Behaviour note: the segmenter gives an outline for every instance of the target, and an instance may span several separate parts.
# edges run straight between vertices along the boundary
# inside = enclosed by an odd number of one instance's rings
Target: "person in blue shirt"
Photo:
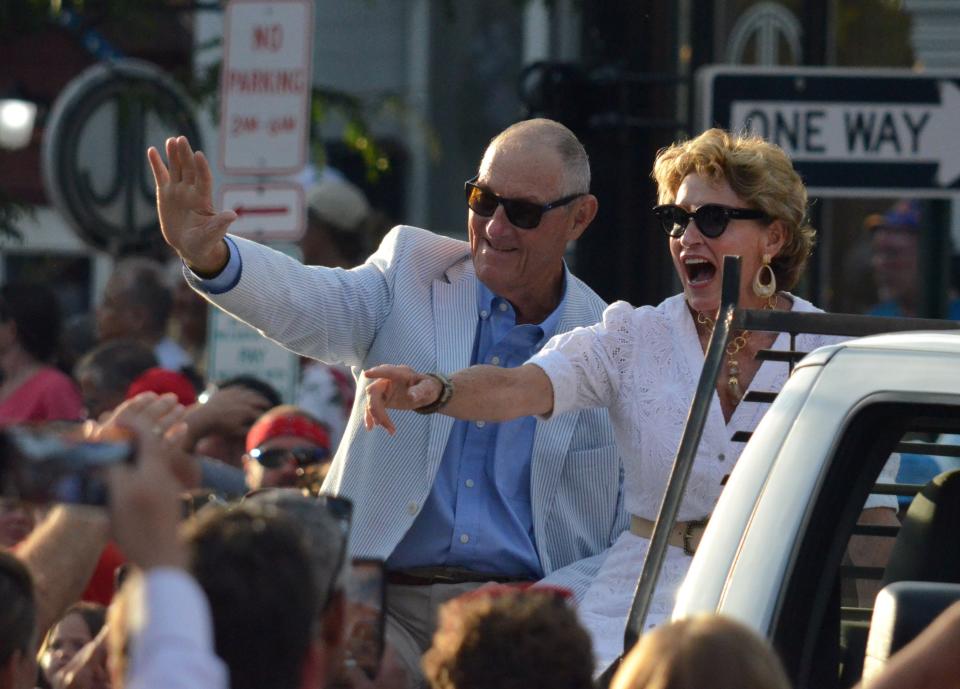
[[[863,223],[870,235],[871,249],[871,263],[880,301],[867,311],[868,315],[898,317],[918,317],[922,291],[919,259],[920,237],[923,230],[923,221],[919,203],[915,201],[901,200],[884,213],[869,215]],[[947,318],[960,321],[960,299],[949,300]]]
[[[884,213],[868,216],[864,222],[865,229],[870,233],[871,249],[871,261],[880,301],[867,311],[867,315],[894,317],[918,317],[922,290],[919,268],[920,234],[923,230],[923,220],[919,202],[912,200],[900,200]],[[898,483],[924,484],[945,469],[942,460],[927,455],[903,453],[896,479]],[[960,299],[951,299],[948,303],[947,319],[960,320]],[[899,496],[898,501],[902,510],[909,506],[912,496]]]
[[[407,225],[392,229],[367,261],[354,269],[307,266],[267,247],[226,233],[237,214],[212,207],[212,175],[203,154],[192,150],[185,136],[166,141],[167,165],[156,148],[147,152],[157,183],[158,212],[165,239],[183,259],[187,281],[213,303],[301,355],[351,366],[355,375],[382,363],[402,363],[421,370],[452,371],[474,364],[518,367],[556,334],[598,321],[606,303],[568,270],[563,259],[567,245],[581,235],[596,216],[598,201],[590,192],[590,170],[586,152],[573,133],[558,122],[536,118],[512,125],[490,141],[475,175],[465,185],[468,243]],[[622,502],[622,468],[607,410],[586,409],[562,415],[547,425],[531,417],[500,423],[457,421],[437,414],[409,414],[397,435],[363,432],[366,396],[359,393],[322,490],[354,501],[351,555],[385,560],[388,574],[387,642],[399,653],[414,686],[423,684],[419,658],[430,645],[440,604],[487,582],[540,581],[584,594],[610,548],[629,523]]]

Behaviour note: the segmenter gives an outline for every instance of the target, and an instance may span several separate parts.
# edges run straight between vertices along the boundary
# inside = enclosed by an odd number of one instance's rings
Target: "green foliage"
[[[841,66],[908,67],[913,65],[914,58],[910,41],[910,17],[904,12],[901,0],[845,0],[837,5],[837,64]]]

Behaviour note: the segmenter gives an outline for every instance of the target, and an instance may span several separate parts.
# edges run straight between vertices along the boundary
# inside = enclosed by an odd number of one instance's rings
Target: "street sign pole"
[[[233,178],[219,188],[219,208],[235,210],[238,217],[231,227],[231,233],[268,244],[298,240],[305,230],[304,193],[301,185],[288,177],[302,171],[308,160],[312,68],[313,0],[230,0],[225,11],[224,56],[221,79],[220,170]],[[263,379],[278,388],[286,402],[293,402],[299,378],[299,357],[265,338],[247,325],[218,313],[211,317],[211,341],[208,370],[212,379],[247,373]],[[296,254],[297,247],[274,244],[274,248]]]

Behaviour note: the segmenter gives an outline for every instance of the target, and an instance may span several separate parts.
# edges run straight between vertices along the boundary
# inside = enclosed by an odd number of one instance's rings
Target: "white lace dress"
[[[628,513],[655,521],[705,356],[682,294],[667,299],[659,305],[636,308],[623,301],[607,307],[601,323],[555,336],[531,361],[547,372],[554,389],[554,415],[578,408],[608,407],[625,467],[625,503]],[[591,633],[600,671],[622,652],[625,622],[649,541],[625,531],[618,539],[579,607],[580,618]],[[717,394],[714,394],[700,445],[677,518],[679,522],[700,519],[710,514],[719,498],[724,477],[729,474],[745,445],[730,440],[735,431],[753,431],[770,405],[746,402],[738,405],[729,423],[725,423]],[[668,618],[691,559],[681,549],[670,545],[647,620],[647,629]],[[763,362],[748,389],[778,392],[788,377],[787,363]],[[799,335],[796,348],[802,351],[837,342],[839,338]],[[789,294],[794,311],[819,311],[807,301]],[[788,335],[782,334],[772,347],[776,349],[789,349]]]

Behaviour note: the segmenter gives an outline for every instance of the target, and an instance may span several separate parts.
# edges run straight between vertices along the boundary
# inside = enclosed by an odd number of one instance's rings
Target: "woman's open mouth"
[[[697,286],[707,284],[713,279],[716,274],[717,270],[715,266],[707,260],[699,257],[691,257],[683,260],[683,265],[686,271],[687,277],[687,281],[690,286]]]

